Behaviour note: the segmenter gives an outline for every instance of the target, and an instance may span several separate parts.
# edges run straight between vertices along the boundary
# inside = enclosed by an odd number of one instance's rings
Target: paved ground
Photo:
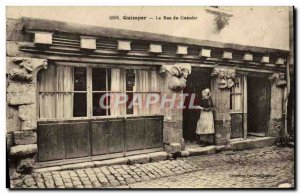
[[[31,175],[27,175],[18,180],[11,180],[11,183],[14,188],[101,188],[105,187],[122,188],[268,188],[273,187],[277,188],[280,185],[289,185],[294,186],[294,156],[293,149],[289,148],[279,148],[275,146],[271,147],[234,152],[228,151],[217,154],[210,155],[189,157],[171,161],[164,161],[145,164],[125,165],[116,165],[108,167],[91,168],[65,171],[57,171],[41,173],[35,173]]]
[[[283,148],[279,149],[275,147],[266,148],[236,152],[230,152],[208,156],[198,156],[190,158],[189,161],[194,163],[202,169],[195,172],[153,180],[129,185],[130,188],[277,188],[279,185],[284,186],[294,186],[294,174],[293,151],[289,148]]]

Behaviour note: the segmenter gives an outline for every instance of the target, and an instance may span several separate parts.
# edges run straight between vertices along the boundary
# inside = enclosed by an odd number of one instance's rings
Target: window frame
[[[106,115],[100,116],[93,116],[93,105],[92,98],[94,92],[98,93],[102,91],[98,91],[93,91],[92,84],[92,68],[99,68],[106,69],[106,74],[108,69],[117,68],[115,69],[127,70],[125,69],[140,70],[157,71],[157,66],[126,66],[121,64],[117,65],[109,65],[101,64],[101,65],[93,63],[94,64],[86,63],[76,63],[58,62],[52,65],[56,67],[61,66],[67,66],[75,68],[78,67],[86,68],[86,91],[75,91],[73,87],[72,96],[73,100],[75,92],[83,93],[87,93],[87,112],[86,116],[82,117],[75,117],[73,116],[69,118],[40,118],[39,107],[40,109],[40,104],[39,99],[40,93],[46,93],[40,90],[40,81],[41,80],[37,79],[37,83],[36,102],[37,102],[36,106],[37,114],[36,112],[38,122],[57,121],[64,121],[87,120],[99,119],[120,118],[135,117],[154,116],[160,116],[164,115],[160,113],[156,114],[127,114],[127,108],[125,115],[120,115],[116,116],[107,114],[108,110],[106,108]],[[106,91],[102,92],[111,93],[111,89],[108,91],[108,76],[106,76]],[[126,94],[128,92],[136,93],[134,91],[127,91],[127,87],[122,93]],[[157,92],[150,91],[142,93],[161,93],[164,91]],[[69,91],[65,92],[56,91],[52,93],[69,93]],[[73,80],[74,78],[74,71],[73,73]],[[137,92],[138,94],[142,92]],[[56,73],[55,78],[56,80]]]
[[[88,104],[88,76],[86,71],[86,90],[84,91],[75,91],[74,86],[73,84],[73,90],[71,91],[57,91],[57,88],[55,89],[56,91],[40,91],[40,80],[38,75],[37,78],[37,83],[36,102],[37,102],[36,106],[37,114],[36,112],[37,117],[37,121],[50,121],[73,120],[81,120],[91,118],[87,116],[90,114],[89,113]],[[72,94],[72,98],[74,101],[74,94],[77,93],[86,93],[87,95],[87,112],[86,116],[82,117],[75,117],[73,116],[69,118],[56,118],[58,117],[52,118],[40,118],[40,112],[39,114],[40,107],[40,103],[39,98],[41,93],[51,93],[55,94],[62,93],[67,94],[65,93],[70,93]],[[71,66],[73,69],[73,73],[72,77],[74,81],[74,68],[79,66]],[[55,79],[57,79],[57,71],[55,71]],[[59,66],[66,66],[64,65],[55,65],[55,69],[56,68]],[[57,104],[57,101],[55,101],[55,108]],[[48,69],[44,70],[47,71],[47,70]]]
[[[244,76],[242,75],[237,75],[235,79],[238,78],[240,79],[239,85],[240,89],[240,92],[233,92],[234,88],[233,86],[230,90],[230,113],[243,113],[244,111]],[[240,97],[240,109],[238,110],[234,110],[232,109],[233,105],[233,100],[234,100],[233,96],[237,96],[239,95]]]

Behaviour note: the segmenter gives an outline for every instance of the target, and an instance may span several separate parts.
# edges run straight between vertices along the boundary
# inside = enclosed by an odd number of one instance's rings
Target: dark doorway
[[[268,79],[264,77],[250,77],[249,75],[248,80],[248,104],[247,102],[248,110],[248,131],[248,135],[259,136],[265,136],[268,130],[268,126],[270,114],[270,92],[271,88],[270,83]]]
[[[188,96],[185,101],[185,107],[186,105],[187,107],[190,102],[191,98],[191,94],[195,93],[196,95],[194,103],[194,105],[199,105],[201,97],[201,91],[206,88],[210,88],[211,84],[210,79],[210,75],[211,71],[208,69],[194,67],[193,66],[191,75],[189,75],[187,81],[187,85],[183,92],[189,94],[189,98]],[[196,131],[197,122],[200,116],[200,110],[190,109],[187,108],[183,110],[183,136],[184,140],[188,143],[192,143],[192,142],[197,140]]]

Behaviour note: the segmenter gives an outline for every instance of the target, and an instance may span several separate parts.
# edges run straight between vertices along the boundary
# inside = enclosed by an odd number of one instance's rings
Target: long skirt
[[[203,111],[202,109],[200,116],[200,118],[197,123],[197,127],[196,132],[198,134],[213,134],[215,133],[214,126],[213,114],[212,111]]]

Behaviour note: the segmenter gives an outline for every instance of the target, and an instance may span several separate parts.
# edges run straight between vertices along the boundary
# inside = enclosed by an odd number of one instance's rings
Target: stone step
[[[256,138],[242,139],[243,138],[235,139],[231,139],[228,145],[214,145],[202,147],[195,145],[190,146],[186,146],[186,147],[185,151],[181,151],[181,155],[186,157],[189,156],[206,155],[227,150],[237,151],[239,150],[252,149],[270,146],[274,144],[275,142],[275,138],[273,137],[258,137],[260,138]]]
[[[187,148],[186,151],[188,151],[190,156],[202,155],[206,155],[215,153],[215,146],[213,145],[211,146],[199,147],[195,147]]]
[[[251,149],[265,147],[273,145],[275,142],[275,138],[273,137],[263,137],[259,138],[253,138],[238,140],[239,141],[230,140],[230,144],[231,150],[240,150]]]

